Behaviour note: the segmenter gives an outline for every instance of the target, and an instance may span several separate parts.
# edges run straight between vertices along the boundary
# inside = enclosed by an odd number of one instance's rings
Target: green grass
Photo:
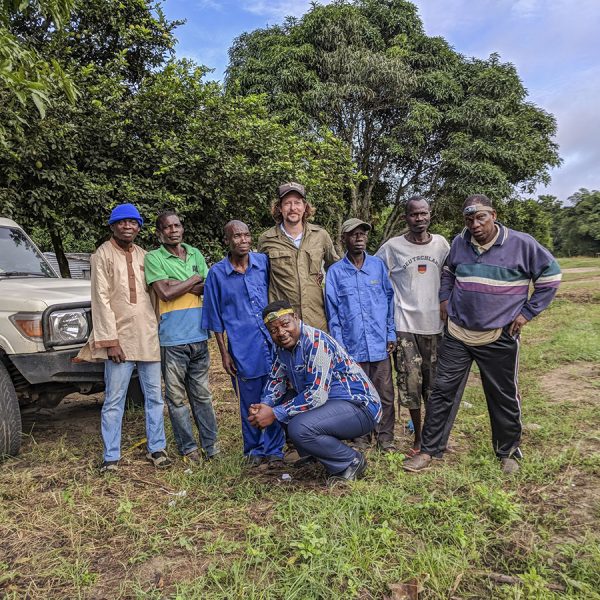
[[[418,477],[401,471],[402,455],[371,455],[367,478],[347,487],[326,489],[320,470],[289,471],[293,480],[284,483],[278,473],[247,474],[240,459],[239,420],[228,380],[216,370],[212,379],[223,447],[223,459],[190,471],[179,460],[170,472],[154,472],[139,448],[126,451],[119,476],[98,477],[96,469],[100,450],[96,411],[90,416],[92,427],[78,432],[76,421],[56,428],[35,427],[19,458],[5,463],[0,470],[0,597],[11,598],[270,599],[383,599],[391,585],[417,577],[425,586],[421,599],[516,599],[600,598],[600,412],[598,408],[600,353],[600,304],[585,285],[566,282],[553,306],[524,329],[521,382],[526,460],[518,476],[506,479],[500,472],[490,447],[489,419],[480,385],[468,386],[465,397],[471,406],[460,409],[451,442],[457,451]],[[143,436],[143,413],[128,411],[123,430],[123,447],[127,449]],[[398,425],[400,446],[407,448],[410,440],[401,429],[408,416],[404,412]],[[513,577],[511,585],[493,579],[499,574]]]
[[[559,258],[558,261],[562,269],[573,268],[580,268],[593,267],[600,268],[600,258],[596,257],[589,257],[577,256],[579,257]]]

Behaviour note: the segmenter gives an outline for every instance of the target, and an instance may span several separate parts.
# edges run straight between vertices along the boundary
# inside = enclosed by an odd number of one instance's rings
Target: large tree
[[[29,51],[58,66],[66,74],[80,92],[76,103],[69,102],[65,97],[56,96],[45,110],[45,118],[36,120],[29,105],[23,105],[16,114],[10,106],[0,109],[0,130],[8,131],[4,153],[0,157],[0,209],[18,218],[27,226],[38,225],[49,232],[63,275],[68,275],[68,264],[64,255],[62,230],[67,222],[85,239],[90,233],[90,223],[98,209],[98,198],[106,191],[101,174],[113,167],[117,170],[130,159],[121,152],[125,117],[119,107],[132,96],[145,77],[166,60],[175,42],[171,32],[177,24],[166,20],[155,3],[144,0],[78,0],[62,27],[57,27],[45,14],[46,5],[68,5],[62,0],[24,3],[23,10],[12,15],[9,22],[11,34],[24,43]],[[21,126],[12,126],[16,119]]]
[[[206,70],[189,62],[170,59],[175,23],[166,21],[156,4],[139,0],[91,0],[77,4],[64,31],[48,31],[36,12],[27,13],[13,25],[22,35],[37,41],[38,49],[64,63],[79,90],[79,100],[73,105],[65,101],[53,103],[43,120],[34,120],[25,127],[22,140],[13,137],[11,150],[0,156],[0,210],[50,242],[58,256],[63,275],[69,272],[64,250],[92,250],[107,232],[105,223],[108,212],[117,202],[134,201],[151,221],[140,236],[143,243],[154,244],[152,217],[163,208],[178,208],[187,219],[189,240],[218,256],[223,223],[233,217],[245,219],[256,228],[270,224],[269,207],[276,184],[287,178],[302,177],[317,200],[321,222],[336,221],[343,211],[338,192],[353,185],[352,163],[346,148],[327,131],[299,136],[293,127],[279,122],[267,112],[263,97],[225,97],[219,84],[203,82]],[[9,116],[0,106],[0,123]]]
[[[557,242],[561,255],[571,256],[576,255],[597,255],[600,251],[600,191],[582,188],[576,193],[569,197],[568,201],[571,205],[565,206],[562,210],[557,236]]]
[[[347,213],[369,219],[385,214],[384,238],[398,229],[403,216],[402,200],[419,192],[437,201],[438,217],[447,218],[468,193],[483,192],[500,201],[518,192],[532,192],[536,185],[549,180],[548,168],[559,163],[556,145],[551,141],[557,126],[552,116],[526,100],[527,93],[513,65],[501,62],[496,54],[485,60],[466,58],[453,50],[443,38],[426,36],[415,6],[406,0],[338,0],[324,7],[315,3],[305,16],[239,36],[230,50],[230,62],[227,73],[227,88],[231,94],[266,93],[271,111],[302,130],[326,127],[349,146],[361,176],[347,199]]]

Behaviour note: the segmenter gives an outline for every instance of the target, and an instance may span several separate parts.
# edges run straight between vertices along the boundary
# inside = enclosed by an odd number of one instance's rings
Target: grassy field
[[[327,488],[319,468],[288,469],[291,480],[282,480],[283,471],[247,472],[242,465],[236,400],[217,359],[213,362],[212,381],[221,430],[223,459],[190,471],[179,459],[168,473],[154,472],[135,443],[143,437],[143,413],[129,410],[124,425],[122,469],[117,476],[101,477],[96,472],[101,447],[98,433],[99,401],[78,399],[67,401],[48,417],[25,421],[29,429],[21,456],[0,466],[0,596],[5,598],[296,599],[405,599],[398,584],[414,579],[424,588],[419,599],[505,599],[600,598],[600,260],[575,258],[562,261],[566,281],[551,308],[524,329],[521,369],[525,457],[521,472],[511,479],[502,475],[491,451],[489,421],[477,374],[473,372],[450,444],[457,450],[424,474],[408,475],[401,470],[403,455],[369,455],[370,468],[365,479],[345,487]],[[398,424],[398,445],[405,450],[410,441],[402,427],[408,416],[403,413]]]

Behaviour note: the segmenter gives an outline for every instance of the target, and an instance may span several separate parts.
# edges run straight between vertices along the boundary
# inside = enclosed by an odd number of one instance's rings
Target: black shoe
[[[100,474],[110,473],[114,473],[118,472],[118,461],[104,461],[101,465],[99,469]]]
[[[250,468],[254,468],[258,467],[263,463],[264,459],[264,457],[255,455],[247,455],[245,458],[245,462],[246,466]]]
[[[390,441],[390,442],[377,443],[377,449],[382,453],[392,453],[397,452],[397,448],[394,443]]]
[[[146,457],[156,468],[160,469],[164,469],[169,468],[172,464],[172,460],[168,456],[165,450],[161,450],[153,453],[147,452]]]
[[[327,481],[329,485],[335,485],[337,482],[354,481],[362,477],[367,467],[367,461],[363,454],[361,452],[345,470],[329,477]]]
[[[317,459],[313,456],[311,455],[307,455],[302,457],[301,457],[293,463],[291,464],[295,468],[301,468],[312,464],[317,463]]]
[[[268,468],[269,470],[282,469],[286,467],[282,457],[275,455],[271,455],[267,457]]]

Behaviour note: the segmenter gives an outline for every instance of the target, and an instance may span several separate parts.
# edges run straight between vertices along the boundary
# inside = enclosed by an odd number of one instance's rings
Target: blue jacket
[[[443,270],[439,298],[441,302],[448,300],[448,316],[455,323],[465,328],[476,331],[484,331],[503,327],[509,324],[521,313],[528,321],[540,313],[548,306],[555,295],[561,280],[560,268],[551,253],[530,235],[510,229],[497,222],[500,230],[497,240],[489,250],[480,254],[472,243],[470,232],[466,229],[454,239]],[[533,282],[533,294],[529,297],[529,284]]]
[[[269,373],[272,363],[272,342],[262,318],[262,310],[268,303],[269,261],[265,254],[250,252],[248,268],[244,274],[235,271],[227,256],[210,269],[206,281],[204,291],[204,302],[201,326],[214,332],[227,333],[228,349],[235,363],[240,377],[247,379],[261,377]]]
[[[377,362],[387,358],[387,343],[396,341],[394,317],[394,294],[385,264],[380,258],[365,253],[365,259],[361,269],[357,269],[350,261],[347,256],[330,267],[327,273],[325,293],[329,332],[347,351],[358,362]]]

